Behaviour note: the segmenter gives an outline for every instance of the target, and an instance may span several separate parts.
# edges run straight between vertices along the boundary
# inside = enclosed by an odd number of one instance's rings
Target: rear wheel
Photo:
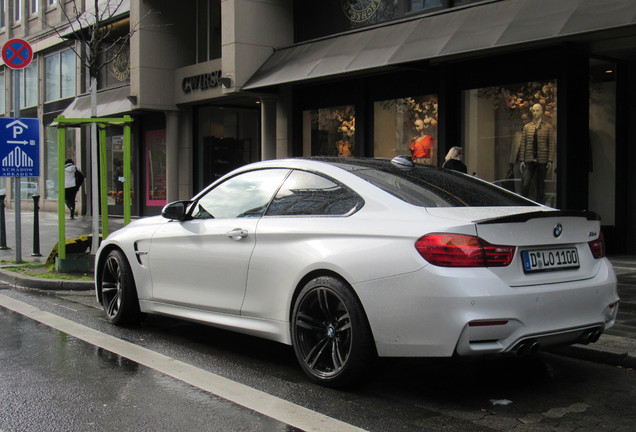
[[[138,322],[140,318],[140,312],[138,299],[134,280],[130,266],[123,252],[119,250],[112,250],[107,256],[101,271],[100,285],[102,304],[108,318],[112,323],[117,325],[132,324]]]
[[[361,377],[370,363],[375,357],[375,352],[372,335],[364,312],[359,302],[352,292],[349,286],[340,280],[332,277],[319,277],[309,282],[301,291],[295,303],[292,319],[292,335],[294,351],[303,370],[314,381],[334,388],[351,383]]]

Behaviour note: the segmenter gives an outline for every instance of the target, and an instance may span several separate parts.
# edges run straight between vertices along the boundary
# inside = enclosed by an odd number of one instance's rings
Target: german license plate
[[[526,273],[531,272],[552,271],[566,269],[572,269],[579,268],[579,258],[576,248],[565,248],[561,249],[527,250],[522,252],[524,270]]]

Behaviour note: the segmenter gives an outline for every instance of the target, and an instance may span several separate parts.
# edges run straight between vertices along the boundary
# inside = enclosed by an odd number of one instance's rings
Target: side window
[[[194,203],[191,214],[194,219],[204,219],[215,218],[219,219],[253,217],[261,217],[272,197],[290,171],[286,169],[266,169],[243,173],[229,179],[215,187]]]
[[[361,205],[363,201],[359,196],[349,189],[326,178],[312,173],[294,170],[288,177],[274,199],[267,212],[267,216],[298,215],[345,215]]]

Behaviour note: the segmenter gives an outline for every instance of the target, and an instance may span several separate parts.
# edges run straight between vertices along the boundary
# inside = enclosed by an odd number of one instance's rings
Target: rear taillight
[[[417,241],[415,246],[422,257],[432,264],[444,267],[496,267],[509,265],[513,258],[515,250],[514,246],[493,245],[476,236],[445,233],[438,233],[424,236]]]
[[[605,257],[605,246],[603,233],[601,232],[598,238],[595,240],[588,242],[589,247],[594,258],[597,259]]]

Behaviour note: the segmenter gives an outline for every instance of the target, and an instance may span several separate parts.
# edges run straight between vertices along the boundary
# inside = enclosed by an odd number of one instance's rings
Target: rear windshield
[[[358,159],[354,163],[334,162],[332,163],[360,177],[381,189],[413,205],[425,207],[466,207],[503,206],[537,206],[539,205],[523,197],[470,176],[446,169],[417,165],[411,168],[399,167],[388,161]]]

